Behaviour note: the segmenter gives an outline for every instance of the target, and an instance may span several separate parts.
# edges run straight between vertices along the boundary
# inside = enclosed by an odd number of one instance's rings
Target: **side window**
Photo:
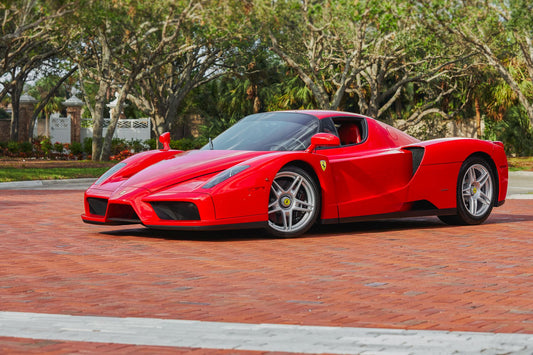
[[[366,139],[366,122],[364,118],[342,117],[334,118],[333,120],[338,132],[338,135],[341,141],[341,145],[349,145],[358,144],[362,142]]]
[[[335,125],[332,119],[328,117],[321,120],[320,121],[321,125],[320,132],[329,133],[338,136],[338,133]]]

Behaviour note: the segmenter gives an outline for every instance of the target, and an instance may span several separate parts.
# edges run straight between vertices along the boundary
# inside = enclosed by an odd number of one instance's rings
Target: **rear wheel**
[[[496,196],[495,181],[494,173],[486,160],[476,157],[470,157],[463,164],[460,171],[457,184],[457,215],[449,216],[438,216],[442,221],[449,224],[470,225],[480,224],[486,220],[490,214],[494,205]]]
[[[320,195],[315,180],[303,169],[293,166],[289,166],[280,170],[276,175],[272,183],[269,197],[268,214],[269,217],[267,231],[274,236],[287,238],[298,236],[306,232],[316,221],[320,204]]]

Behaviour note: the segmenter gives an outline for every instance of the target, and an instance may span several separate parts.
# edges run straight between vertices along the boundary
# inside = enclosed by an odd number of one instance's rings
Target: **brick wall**
[[[0,119],[0,142],[6,142],[10,140],[10,126],[11,120],[9,119]]]

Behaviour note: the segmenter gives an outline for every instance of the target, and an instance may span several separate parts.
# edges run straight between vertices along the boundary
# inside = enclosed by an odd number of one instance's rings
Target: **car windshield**
[[[304,150],[309,147],[312,136],[319,131],[319,122],[318,118],[307,114],[287,112],[274,112],[270,113],[261,113],[245,117],[217,137],[210,143],[203,147],[202,150],[238,150],[261,151],[287,151]]]

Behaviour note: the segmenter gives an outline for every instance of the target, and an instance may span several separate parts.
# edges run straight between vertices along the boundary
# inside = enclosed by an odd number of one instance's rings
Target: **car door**
[[[407,184],[412,176],[412,158],[410,152],[399,148],[390,146],[390,140],[380,139],[380,135],[388,134],[385,130],[365,124],[360,124],[362,138],[359,143],[342,144],[339,148],[324,149],[319,152],[327,156],[335,178],[339,217],[348,220],[353,217],[384,214],[401,211],[405,201]]]

